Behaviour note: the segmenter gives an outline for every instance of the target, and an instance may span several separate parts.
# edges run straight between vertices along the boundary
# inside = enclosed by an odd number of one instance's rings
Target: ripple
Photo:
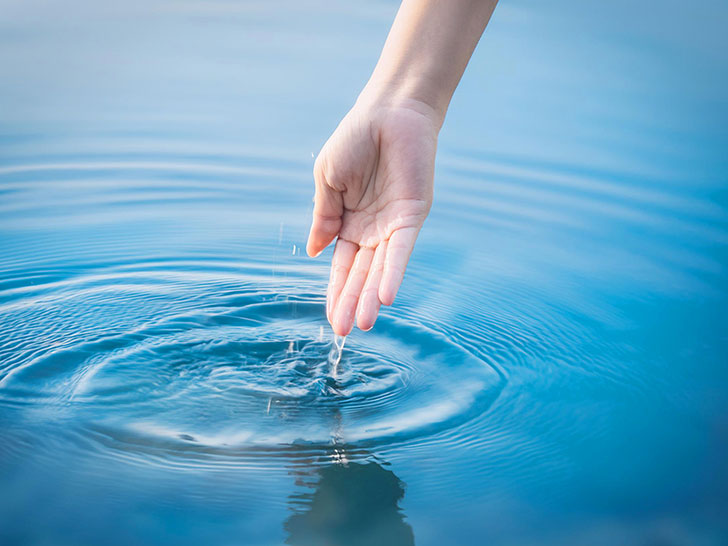
[[[447,337],[415,321],[384,315],[373,333],[350,336],[337,367],[331,361],[332,337],[324,316],[322,300],[303,277],[287,279],[287,286],[258,279],[252,269],[233,272],[235,268],[214,262],[196,273],[171,269],[170,263],[158,262],[135,273],[127,267],[6,291],[15,296],[0,307],[3,323],[14,325],[13,332],[25,350],[12,349],[15,357],[0,369],[0,405],[19,406],[42,420],[61,420],[66,424],[70,441],[80,435],[102,450],[110,450],[121,456],[157,457],[176,465],[210,456],[217,460],[244,454],[285,452],[307,446],[314,450],[341,443],[351,449],[393,444],[449,430],[485,411],[502,389],[502,379],[497,371]],[[12,348],[9,338],[2,345]]]
[[[422,241],[396,309],[384,311],[374,331],[350,335],[339,366],[331,364],[332,337],[322,309],[327,260],[309,261],[299,254],[309,215],[300,204],[310,202],[309,166],[293,162],[284,163],[200,157],[192,160],[171,156],[160,162],[115,157],[0,168],[0,182],[11,198],[0,206],[6,228],[14,230],[0,263],[0,403],[17,418],[16,431],[29,420],[55,438],[33,448],[22,441],[2,449],[48,451],[53,446],[85,452],[102,459],[181,468],[255,467],[269,469],[301,459],[324,460],[333,451],[383,454],[393,461],[431,452],[480,451],[477,474],[504,465],[535,483],[545,475],[538,461],[550,461],[549,475],[564,469],[560,443],[600,434],[598,426],[585,431],[570,406],[539,425],[559,442],[530,436],[527,430],[556,412],[524,398],[523,392],[567,393],[596,384],[639,396],[653,388],[626,348],[605,340],[603,324],[618,330],[632,327],[610,298],[583,297],[583,277],[599,274],[608,288],[616,272],[595,270],[592,245],[604,236],[641,226],[659,232],[693,226],[680,255],[672,256],[662,237],[637,256],[629,247],[598,246],[609,256],[633,265],[616,288],[636,286],[636,272],[652,286],[670,261],[698,275],[720,273],[723,266],[693,259],[707,239],[720,243],[725,210],[672,189],[658,198],[651,184],[626,189],[607,175],[537,167],[537,171],[500,162],[451,161],[442,171],[453,183],[430,221],[440,236]],[[472,251],[448,253],[447,234],[457,233],[450,215],[467,220]],[[556,240],[571,240],[576,247],[558,248],[537,233],[549,225],[561,226]],[[260,182],[284,182],[290,190],[282,199],[270,200],[270,188]],[[490,181],[476,196],[463,200],[470,178]],[[501,219],[514,229],[490,230]],[[584,243],[590,252],[575,252]]]

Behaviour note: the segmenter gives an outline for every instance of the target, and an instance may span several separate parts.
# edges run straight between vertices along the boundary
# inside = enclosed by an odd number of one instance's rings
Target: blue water
[[[314,261],[303,254],[311,211],[313,158],[368,78],[397,7],[395,2],[207,2],[154,0],[119,2],[0,2],[0,544],[491,545],[591,544],[710,545],[728,543],[728,8],[717,0],[690,2],[502,1],[456,93],[439,142],[434,207],[415,249],[402,291],[371,332],[349,335],[337,366],[323,308],[329,251]]]

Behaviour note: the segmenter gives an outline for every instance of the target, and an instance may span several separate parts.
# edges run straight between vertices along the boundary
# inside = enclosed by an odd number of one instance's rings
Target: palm
[[[355,313],[360,329],[370,329],[376,319],[380,304],[389,305],[393,302],[416,238],[431,206],[436,134],[435,126],[428,117],[414,110],[402,108],[360,112],[355,108],[342,122],[320,154],[315,167],[316,191],[314,218],[308,245],[308,253],[315,256],[338,235],[327,299],[327,315],[337,334],[345,335],[352,329]]]

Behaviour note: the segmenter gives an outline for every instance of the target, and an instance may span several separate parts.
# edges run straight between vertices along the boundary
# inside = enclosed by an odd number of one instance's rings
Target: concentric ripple
[[[180,456],[202,449],[221,454],[251,450],[274,450],[294,446],[344,444],[350,446],[382,445],[446,430],[482,413],[499,392],[501,379],[492,368],[443,336],[417,323],[384,315],[374,332],[350,336],[337,363],[331,331],[323,315],[323,298],[302,291],[305,281],[278,287],[251,282],[251,270],[237,277],[219,272],[219,283],[204,282],[203,277],[168,270],[142,273],[132,284],[129,273],[97,275],[33,288],[36,293],[0,306],[4,322],[23,326],[16,329],[17,335],[54,322],[61,331],[68,317],[84,310],[96,326],[90,330],[66,332],[61,341],[38,345],[0,371],[0,404],[21,405],[45,419],[59,419],[91,438],[124,451],[162,449]],[[151,296],[170,299],[169,311],[148,307]]]

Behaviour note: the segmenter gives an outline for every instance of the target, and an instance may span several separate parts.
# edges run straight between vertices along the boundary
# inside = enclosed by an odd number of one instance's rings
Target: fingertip
[[[394,302],[398,289],[398,287],[394,288],[387,286],[383,284],[379,290],[379,299],[381,303],[386,306],[391,306]]]
[[[377,316],[371,317],[360,316],[357,320],[357,325],[359,329],[366,332],[372,329],[376,321]]]
[[[317,249],[312,242],[308,241],[306,248],[307,255],[312,258],[316,258],[317,257],[322,253],[323,249]]]
[[[332,328],[335,334],[339,336],[346,336],[350,334],[353,328],[353,323],[349,322],[343,322],[339,320],[335,320],[333,324],[332,323]]]
[[[362,292],[356,316],[357,320],[357,325],[361,330],[366,331],[371,330],[377,319],[381,303],[376,290]]]
[[[322,238],[320,234],[316,232],[312,229],[309,235],[306,246],[306,251],[309,257],[315,258],[319,256],[330,242],[331,242],[332,238],[328,238],[328,240]]]
[[[334,319],[332,327],[337,335],[344,336],[348,335],[353,330],[354,320],[353,311],[342,305],[338,305],[334,312]],[[347,302],[339,302],[344,304]]]
[[[338,234],[341,223],[341,219],[329,220],[323,220],[315,215],[307,238],[306,251],[310,257],[315,257],[319,256]]]

